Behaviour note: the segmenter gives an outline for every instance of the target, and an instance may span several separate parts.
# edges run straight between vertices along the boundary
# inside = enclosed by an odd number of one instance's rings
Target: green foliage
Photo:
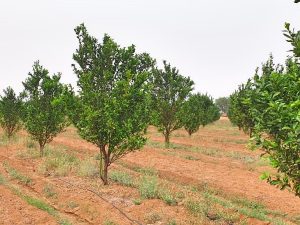
[[[251,86],[250,79],[245,85],[243,84],[240,86],[238,90],[233,93],[230,97],[230,102],[228,112],[228,117],[233,124],[239,127],[240,131],[242,128],[244,132],[250,134],[251,137],[252,133],[254,126],[254,122],[252,117],[250,113],[250,109],[249,105],[243,103],[248,102],[251,97]]]
[[[212,98],[206,95],[203,95],[198,93],[196,94],[191,94],[186,102],[184,102],[182,110],[181,120],[184,127],[190,135],[198,131],[200,126],[206,126],[206,125],[219,119],[220,115],[218,107],[214,104]]]
[[[33,64],[33,72],[29,73],[29,77],[23,82],[24,90],[25,103],[23,119],[25,127],[32,139],[39,143],[41,157],[44,153],[43,151],[46,144],[52,141],[57,134],[63,131],[68,124],[66,116],[66,106],[64,98],[64,94],[66,91],[67,87],[60,83],[61,74],[55,74],[51,77],[48,71],[40,65],[38,61]]]
[[[6,162],[5,163],[4,161],[3,166],[6,170],[11,178],[15,179],[19,181],[23,184],[26,185],[31,185],[32,183],[32,179],[27,176],[22,174],[18,171],[12,167]]]
[[[287,42],[291,43],[291,44],[293,48],[291,51],[294,55],[296,57],[300,57],[300,31],[297,31],[297,32],[293,29],[290,28],[290,24],[289,23],[285,23],[285,28],[284,35],[287,39]],[[296,3],[299,1],[295,1]]]
[[[142,199],[138,198],[139,199],[134,199],[133,202],[135,205],[141,205],[142,203]],[[1,181],[0,179],[0,183],[1,185]]]
[[[107,173],[109,165],[129,152],[139,149],[145,144],[146,139],[143,135],[145,129],[149,123],[150,117],[150,109],[149,80],[150,72],[154,62],[147,53],[137,54],[134,45],[122,49],[115,41],[106,34],[100,44],[97,39],[89,35],[85,26],[81,23],[75,30],[80,45],[73,56],[73,58],[78,65],[73,65],[74,71],[77,74],[78,80],[79,95],[73,98],[72,106],[72,121],[79,131],[80,136],[99,147],[100,153],[100,176],[104,183],[107,184]]]
[[[179,71],[174,67],[173,67],[165,61],[163,61],[164,66],[163,70],[157,68],[153,69],[153,91],[152,95],[153,107],[153,124],[158,127],[159,131],[162,132],[165,137],[165,143],[168,148],[170,135],[174,130],[180,129],[183,126],[182,121],[182,111],[184,103],[193,89],[194,82],[188,77],[185,77],[179,74]]]
[[[110,174],[110,179],[125,186],[132,187],[136,186],[135,185],[133,177],[129,174],[125,172],[117,171],[112,171]]]
[[[6,88],[8,89],[3,90],[4,94],[4,95],[0,97],[0,124],[3,129],[4,129],[5,133],[9,139],[20,129],[21,125],[21,121],[22,105],[22,101],[21,97],[17,96],[16,95],[14,91],[11,87]]]
[[[22,197],[28,204],[33,206],[39,209],[44,211],[53,216],[57,216],[57,212],[54,208],[43,201],[39,199],[29,196],[25,195],[22,195]]]
[[[176,205],[177,204],[177,200],[176,199],[170,191],[166,189],[161,189],[158,191],[158,195],[159,199],[163,200],[166,204],[172,206],[172,205]]]
[[[216,98],[215,103],[219,109],[221,111],[226,114],[228,113],[229,105],[229,98],[227,97],[221,97],[217,99]]]
[[[143,176],[140,181],[139,184],[138,188],[140,193],[141,197],[147,199],[153,199],[158,198],[158,181],[157,177],[153,176]]]
[[[270,164],[279,172],[274,176],[264,174],[263,178],[267,180],[270,184],[278,186],[282,189],[287,188],[293,190],[296,195],[300,196],[300,113],[300,70],[298,61],[290,58],[287,59],[285,67],[279,65],[275,67],[272,57],[263,65],[261,76],[257,72],[251,81],[249,80],[245,88],[238,91],[231,97],[232,104],[230,105],[231,109],[230,119],[245,130],[252,129],[253,142],[259,147],[262,148],[269,157]],[[251,129],[248,122],[247,121],[251,121]]]

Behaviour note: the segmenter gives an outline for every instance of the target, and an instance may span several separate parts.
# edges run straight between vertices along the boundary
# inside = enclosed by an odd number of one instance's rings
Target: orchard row
[[[122,48],[106,34],[101,43],[94,37],[89,34],[83,23],[74,29],[80,46],[73,55],[74,63],[72,67],[77,77],[78,93],[74,92],[71,86],[60,83],[61,73],[50,75],[48,70],[41,66],[38,61],[34,63],[32,72],[28,73],[28,78],[23,82],[24,90],[18,97],[12,88],[7,88],[0,100],[0,123],[9,138],[13,135],[23,126],[31,137],[39,144],[41,158],[44,154],[44,146],[73,122],[82,138],[94,144],[99,148],[100,156],[100,176],[104,184],[108,184],[108,169],[109,165],[129,152],[139,149],[146,143],[145,133],[149,125],[155,125],[164,136],[167,148],[170,141],[170,136],[174,130],[184,127],[190,135],[197,132],[199,128],[219,119],[220,111],[210,96],[201,94],[192,94],[194,82],[188,77],[182,76],[177,69],[164,61],[162,70],[156,66],[156,62],[148,53],[137,54],[134,45]]]
[[[253,78],[248,80],[248,82],[240,86],[239,89],[230,96],[230,103],[228,116],[232,122],[251,136],[252,143],[257,147],[262,149],[268,157],[271,165],[279,172],[275,174],[263,173],[262,178],[267,180],[271,184],[280,187],[281,189],[288,188],[294,192],[297,196],[300,196],[300,67],[298,59],[300,56],[300,32],[295,32],[290,29],[290,25],[286,23],[286,30],[284,34],[293,47],[294,57],[289,57],[286,61],[285,65],[274,65],[272,55],[267,62],[262,65],[261,74],[257,69]]]

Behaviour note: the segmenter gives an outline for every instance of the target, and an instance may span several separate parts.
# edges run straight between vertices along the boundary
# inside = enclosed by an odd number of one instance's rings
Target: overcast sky
[[[138,52],[147,52],[159,61],[165,59],[178,68],[182,75],[189,76],[195,81],[195,90],[204,93],[208,93],[214,97],[227,96],[235,90],[240,83],[244,82],[253,75],[255,68],[268,58],[272,51],[276,62],[284,62],[290,48],[282,33],[284,22],[290,22],[292,26],[300,29],[300,4],[294,4],[292,0],[179,0],[56,0],[0,0],[0,91],[10,85],[18,92],[22,90],[21,82],[25,80],[32,67],[34,60],[39,60],[51,73],[62,72],[62,82],[75,84],[77,79],[72,70],[71,65],[73,63],[72,56],[78,44],[74,31],[76,26],[84,22],[92,35],[101,40],[105,32],[114,38],[116,42],[123,46],[136,44]]]

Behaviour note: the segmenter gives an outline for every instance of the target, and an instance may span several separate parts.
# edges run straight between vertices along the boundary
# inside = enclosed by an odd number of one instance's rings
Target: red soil
[[[262,152],[253,152],[247,149],[245,143],[249,138],[235,128],[228,126],[228,119],[222,119],[217,126],[203,128],[190,139],[184,130],[176,131],[170,142],[187,146],[219,149],[218,150],[225,155],[215,156],[210,156],[197,152],[182,151],[146,146],[140,151],[128,154],[123,158],[123,162],[128,163],[132,166],[147,167],[153,167],[159,172],[159,176],[175,183],[197,185],[201,186],[205,183],[229,196],[236,196],[243,197],[263,203],[270,209],[283,212],[292,216],[300,214],[300,199],[287,191],[282,191],[259,179],[262,168],[249,169],[248,165],[241,160],[230,157],[225,153],[237,152],[245,156],[258,157]],[[42,159],[19,159],[16,155],[24,146],[15,144],[10,147],[0,147],[0,173],[9,178],[1,163],[6,161],[13,167],[32,178],[33,182],[31,186],[22,185],[16,180],[8,180],[13,184],[19,186],[24,192],[43,200],[55,208],[62,217],[66,218],[74,224],[101,224],[108,219],[120,224],[135,224],[122,213],[137,221],[144,221],[148,213],[158,212],[169,219],[176,218],[180,224],[190,224],[189,215],[183,206],[168,206],[160,200],[146,200],[140,205],[134,205],[131,200],[139,198],[139,192],[135,189],[113,184],[106,187],[101,185],[99,180],[86,179],[75,176],[62,177],[44,176],[37,172],[37,165]],[[29,205],[5,186],[0,185],[0,225],[25,224],[58,224],[54,217],[43,211]],[[77,137],[75,128],[69,128],[66,133],[59,135],[51,145],[55,146],[62,145],[82,158],[88,155],[93,156],[98,153],[98,149],[94,146]],[[46,185],[54,186],[58,197],[54,199],[49,199],[43,194],[43,190]],[[150,127],[148,135],[151,141],[155,141],[163,144],[163,137],[157,133],[155,128]],[[249,219],[248,224],[265,224],[267,223],[253,219]],[[185,155],[195,156],[198,160],[186,160]],[[113,168],[126,169],[118,165],[112,165]],[[70,202],[77,203],[72,207],[67,207]],[[118,207],[122,212],[114,207]]]

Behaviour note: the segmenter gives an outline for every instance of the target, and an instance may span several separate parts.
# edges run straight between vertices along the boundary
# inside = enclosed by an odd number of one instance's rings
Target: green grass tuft
[[[113,181],[122,185],[130,187],[134,187],[135,185],[135,183],[133,177],[129,174],[125,172],[119,171],[111,171],[109,174],[109,178]]]
[[[45,148],[45,155],[43,163],[39,166],[39,172],[43,174],[47,174],[52,173],[56,176],[66,176],[71,172],[77,169],[78,166],[80,162],[78,158],[73,154],[67,152],[66,150],[62,149],[53,149],[49,147],[48,146],[46,150]]]
[[[140,181],[138,187],[141,197],[147,199],[153,199],[158,198],[158,181],[157,177],[153,176],[143,176]]]
[[[158,195],[159,199],[163,200],[166,204],[172,206],[177,204],[177,200],[176,199],[171,192],[166,189],[161,189],[158,191]]]
[[[29,204],[39,209],[44,211],[53,216],[57,216],[57,211],[52,207],[46,203],[41,200],[30,196],[24,195],[21,197]]]
[[[142,199],[138,198],[139,199],[134,199],[133,202],[135,205],[141,205],[142,203]]]
[[[10,166],[6,161],[5,163],[4,161],[3,166],[6,170],[11,178],[15,179],[19,181],[25,185],[31,185],[32,183],[32,179],[27,176],[26,176],[22,174],[18,171]]]
[[[57,197],[57,193],[52,185],[48,184],[43,188],[43,192],[47,198],[55,198]]]
[[[6,184],[5,183],[5,179],[1,173],[0,175],[0,185]]]
[[[82,161],[81,161],[79,166],[78,171],[79,176],[85,177],[89,177],[94,178],[98,176],[99,175],[99,171],[97,166],[95,162],[91,159],[86,159]]]

